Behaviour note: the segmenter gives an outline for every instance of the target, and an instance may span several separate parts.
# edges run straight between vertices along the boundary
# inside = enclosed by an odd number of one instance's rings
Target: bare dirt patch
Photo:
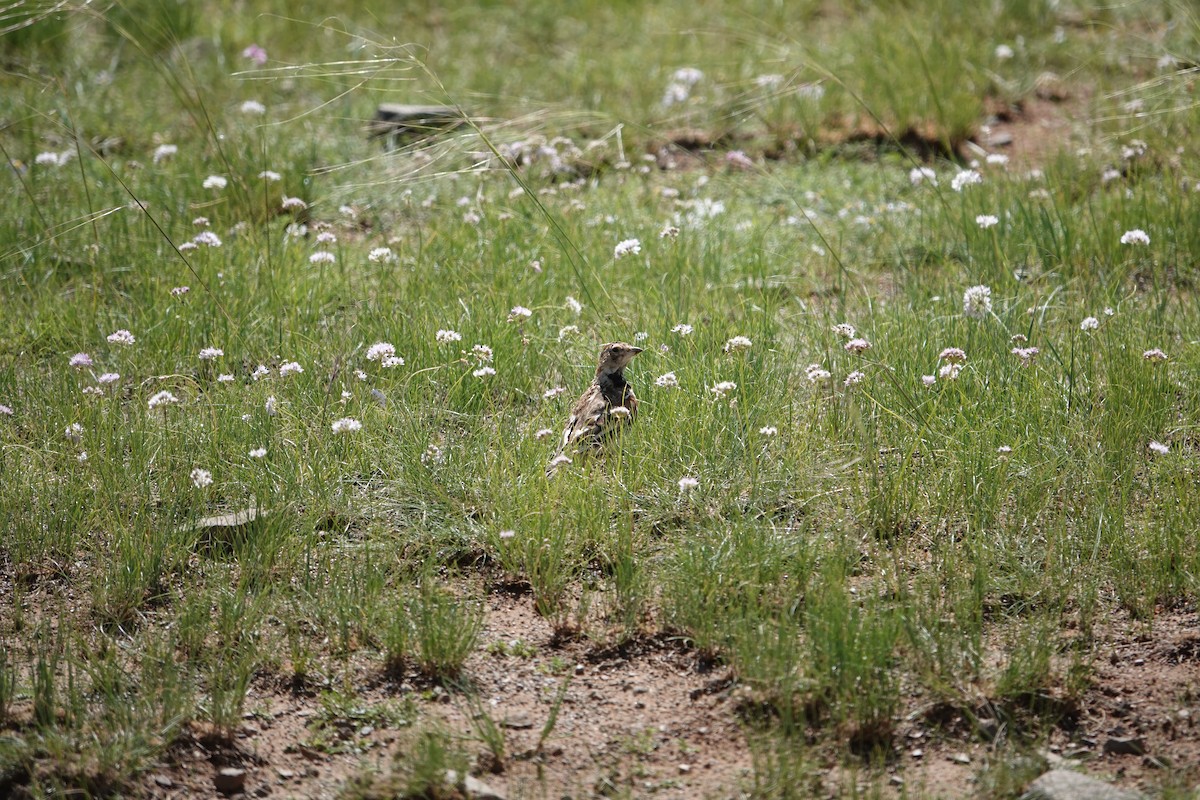
[[[345,736],[315,747],[314,723],[324,712],[318,695],[283,690],[276,681],[260,681],[246,705],[253,709],[230,746],[193,738],[176,746],[164,761],[140,780],[144,796],[158,798],[221,797],[213,782],[220,767],[232,766],[246,770],[244,794],[250,797],[334,798],[350,779],[368,769],[385,774],[409,739],[403,725],[372,724],[375,708],[406,701],[414,703],[414,727],[438,723],[457,735],[475,759],[483,781],[510,797],[585,797],[614,792],[667,797],[731,797],[750,770],[750,752],[736,715],[730,676],[664,636],[640,639],[617,646],[582,640],[557,642],[549,623],[534,612],[530,596],[498,592],[488,595],[486,625],[480,645],[463,674],[481,703],[473,708],[456,689],[382,678],[377,664],[355,667],[355,705],[364,717],[343,723]],[[506,758],[498,765],[479,738],[471,717],[481,710],[504,731]],[[539,749],[539,741],[563,682],[568,682],[555,725]]]
[[[914,705],[898,727],[894,746],[898,759],[888,768],[897,797],[902,785],[907,796],[957,798],[979,793],[984,772],[1000,764],[1030,778],[1047,768],[1070,767],[1123,787],[1156,796],[1165,784],[1195,786],[1200,776],[1200,615],[1193,611],[1166,611],[1149,624],[1116,617],[1101,649],[1109,654],[1097,663],[1091,687],[1061,723],[1043,731],[1044,743],[1022,764],[1002,748],[1015,734],[1002,722],[985,720],[981,730],[977,718],[989,716],[987,707],[969,713],[948,709],[941,715]]]
[[[987,151],[1008,154],[1010,170],[1027,170],[1044,166],[1056,155],[1073,147],[1083,147],[1089,143],[1091,121],[1089,108],[1093,90],[1089,87],[1065,87],[1056,79],[1047,78],[1040,89],[1014,105],[1002,104],[993,107],[987,119],[983,121],[974,139],[975,144]]]

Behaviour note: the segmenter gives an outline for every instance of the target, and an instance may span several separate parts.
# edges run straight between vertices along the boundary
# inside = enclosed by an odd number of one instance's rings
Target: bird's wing
[[[593,385],[581,396],[568,420],[564,430],[562,446],[566,448],[586,438],[594,438],[600,434],[607,403],[598,386]]]

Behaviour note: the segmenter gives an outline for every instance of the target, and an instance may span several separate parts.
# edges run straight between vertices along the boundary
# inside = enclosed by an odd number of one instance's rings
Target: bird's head
[[[643,351],[643,349],[623,342],[603,344],[600,351],[597,373],[602,374],[620,373],[635,355]]]

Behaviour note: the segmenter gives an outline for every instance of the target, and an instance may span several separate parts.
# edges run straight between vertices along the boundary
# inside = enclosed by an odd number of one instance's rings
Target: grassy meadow
[[[470,705],[478,659],[504,657],[485,638],[488,596],[513,591],[554,631],[525,657],[664,641],[731,676],[751,767],[731,784],[658,785],[659,796],[770,797],[937,795],[902,779],[914,767],[902,729],[921,709],[949,709],[970,724],[930,736],[990,742],[992,757],[957,796],[1015,797],[1045,765],[1044,746],[1085,708],[1116,632],[1149,632],[1164,613],[1195,621],[1200,581],[1200,297],[1196,288],[1200,233],[1199,15],[1187,3],[1024,0],[1010,3],[800,2],[356,3],[118,1],[111,6],[26,2],[0,15],[0,157],[0,550],[0,795],[152,796],[146,776],[195,743],[236,756],[242,730],[273,693],[309,698],[323,720],[360,714],[370,686],[390,693],[369,724],[418,735],[380,770],[347,778],[341,797],[454,797],[442,769],[505,760],[504,733],[480,706],[468,730],[446,728],[431,697],[445,692]],[[608,453],[545,473],[572,405],[591,379],[599,344],[621,339],[645,348],[626,372],[641,402],[637,419]],[[378,102],[455,104],[469,121],[452,132],[386,148],[364,132]],[[985,132],[1038,103],[1059,109],[1067,127],[1027,129],[1037,148],[984,146]],[[1187,798],[1200,773],[1183,761],[1138,780],[1148,791]],[[508,797],[554,797],[556,764],[538,742],[539,776],[507,780]],[[630,779],[606,794],[643,797],[649,782]],[[563,696],[549,693],[546,742]],[[331,749],[314,720],[307,748]]]

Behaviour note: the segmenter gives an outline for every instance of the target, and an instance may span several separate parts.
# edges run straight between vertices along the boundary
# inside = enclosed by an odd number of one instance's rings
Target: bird
[[[571,461],[566,451],[583,452],[599,450],[636,416],[637,400],[632,388],[624,377],[624,368],[644,349],[622,342],[603,344],[600,349],[595,378],[577,401],[565,426],[560,446],[547,468],[547,476],[552,475],[559,465]]]

